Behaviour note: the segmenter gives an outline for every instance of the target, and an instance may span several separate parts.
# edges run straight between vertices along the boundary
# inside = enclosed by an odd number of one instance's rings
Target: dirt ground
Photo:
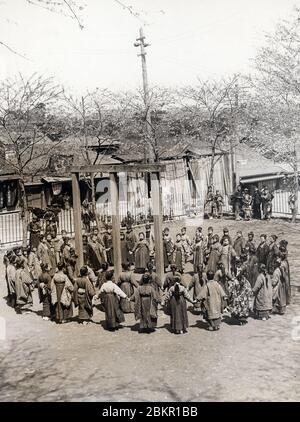
[[[0,314],[6,325],[6,340],[0,340],[0,401],[201,401],[298,401],[300,396],[300,227],[283,221],[275,220],[269,223],[259,222],[237,222],[228,220],[212,222],[216,233],[221,233],[225,223],[234,236],[236,230],[242,229],[245,235],[250,229],[256,233],[273,233],[289,241],[289,252],[293,289],[293,300],[284,316],[272,316],[271,320],[265,322],[251,319],[245,327],[234,325],[226,315],[219,332],[208,332],[202,317],[189,313],[190,328],[187,334],[177,336],[169,332],[169,318],[160,311],[157,331],[152,334],[138,334],[136,321],[132,315],[127,315],[123,328],[114,334],[103,329],[104,314],[97,309],[94,314],[94,323],[87,326],[80,325],[75,321],[59,326],[52,322],[43,321],[40,315],[41,306],[34,291],[34,306],[30,314],[18,315],[6,305],[4,298],[6,291],[2,265],[0,272],[1,279],[0,292]],[[173,233],[184,223],[188,228],[188,235],[194,233],[196,220],[171,224]],[[205,233],[211,221],[205,221],[204,226]]]

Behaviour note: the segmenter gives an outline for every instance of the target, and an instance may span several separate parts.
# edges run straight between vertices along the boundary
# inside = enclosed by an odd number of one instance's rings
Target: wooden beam
[[[164,273],[164,267],[163,244],[162,233],[163,227],[162,208],[161,191],[158,173],[151,173],[151,191],[152,203],[154,226],[155,252],[156,272],[162,284],[163,283]]]
[[[84,265],[83,254],[82,230],[81,213],[81,204],[80,193],[79,178],[79,174],[74,173],[72,176],[72,183],[73,205],[74,218],[75,240],[75,249],[78,256],[77,265],[77,274],[79,274],[79,269]]]
[[[96,172],[105,173],[131,172],[135,173],[140,172],[156,172],[165,171],[167,165],[154,163],[152,164],[136,164],[126,165],[122,164],[112,165],[93,165],[76,167],[72,168],[71,172],[74,173],[98,173]]]
[[[112,221],[112,239],[113,243],[114,263],[114,272],[115,280],[117,281],[120,275],[121,271],[121,250],[120,231],[120,227],[119,204],[119,196],[118,187],[117,174],[111,173],[110,176],[110,189]]]

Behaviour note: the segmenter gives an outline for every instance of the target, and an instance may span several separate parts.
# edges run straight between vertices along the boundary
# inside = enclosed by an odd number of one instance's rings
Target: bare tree
[[[185,116],[185,120],[189,122],[188,129],[188,134],[195,136],[199,139],[199,142],[204,141],[209,144],[211,151],[211,159],[208,185],[213,185],[214,169],[217,159],[216,150],[228,152],[245,137],[249,137],[248,130],[242,127],[242,106],[239,101],[239,95],[240,89],[238,83],[240,78],[236,75],[227,80],[215,81],[199,81],[199,85],[185,87],[178,92],[178,97],[182,104],[182,111]]]
[[[61,93],[61,89],[51,80],[35,74],[26,80],[20,75],[12,79],[7,79],[0,84],[0,146],[5,152],[10,151],[9,157],[6,153],[6,158],[2,160],[13,169],[19,177],[19,183],[21,198],[21,204],[23,220],[23,241],[26,245],[27,237],[27,225],[29,221],[29,216],[27,200],[25,188],[25,180],[29,173],[33,174],[39,170],[41,170],[40,165],[42,159],[46,167],[49,155],[53,148],[57,147],[61,141],[61,137],[58,132],[58,127],[60,124],[51,110],[54,102],[58,110],[58,99]]]
[[[298,160],[297,151],[299,147],[300,133],[299,117],[300,107],[300,9],[296,7],[290,21],[280,21],[274,32],[266,35],[266,44],[259,50],[255,60],[255,72],[253,80],[256,91],[256,106],[252,110],[257,124],[256,135],[251,142],[265,154],[277,161],[284,162],[291,166],[294,176],[293,191],[295,199],[295,205],[293,212],[292,221],[295,222],[298,211],[298,192],[299,188],[298,175]]]
[[[78,141],[79,147],[79,152],[87,165],[93,165],[100,164],[106,150],[108,150],[113,143],[118,137],[124,122],[124,114],[126,110],[126,102],[108,90],[104,89],[88,93],[80,98],[76,98],[69,95],[65,96],[67,107],[67,112],[70,129],[70,134]],[[96,206],[95,183],[95,174],[91,172],[86,180],[91,191],[93,209],[98,225],[100,224],[97,213]]]

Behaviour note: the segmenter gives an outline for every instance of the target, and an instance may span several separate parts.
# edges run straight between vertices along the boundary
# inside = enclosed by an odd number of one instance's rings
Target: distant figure
[[[216,189],[215,198],[214,196],[215,210],[215,214],[217,218],[222,218],[223,216],[223,212],[224,200],[223,196],[218,189],[217,191]]]
[[[237,189],[233,194],[231,197],[231,201],[236,220],[240,220],[241,219],[240,212],[241,214],[242,204],[243,195],[242,193],[242,189],[240,185],[238,185]]]
[[[242,203],[242,207],[244,218],[248,222],[251,218],[252,202],[252,198],[249,192],[248,188],[245,188],[243,194]]]
[[[274,197],[274,196],[269,190],[267,187],[264,187],[261,194],[262,204],[263,214],[263,218],[267,220],[270,220],[272,215],[272,201]]]
[[[252,204],[253,218],[256,219],[261,219],[261,202],[262,204],[261,194],[258,188],[256,187],[255,186],[252,200]]]
[[[206,196],[204,206],[206,215],[207,214],[209,218],[209,219],[213,219],[215,204],[215,195],[214,195],[212,186],[208,186],[208,188]]]

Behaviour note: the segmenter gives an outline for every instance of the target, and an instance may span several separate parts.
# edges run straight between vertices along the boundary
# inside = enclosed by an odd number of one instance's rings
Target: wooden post
[[[111,203],[112,225],[112,235],[114,258],[114,272],[115,280],[118,279],[121,272],[121,253],[120,230],[119,204],[118,184],[117,179],[117,173],[110,173],[110,187],[111,195],[110,193]]]
[[[162,216],[162,207],[161,194],[159,180],[159,173],[151,173],[151,190],[152,204],[154,224],[155,252],[156,272],[162,284],[163,283],[164,273],[164,264],[163,247],[162,232],[163,228],[162,225],[163,221]]]
[[[84,265],[83,254],[82,232],[81,213],[80,187],[79,186],[79,173],[72,173],[72,182],[73,204],[74,219],[75,239],[75,249],[78,256],[77,265],[77,274],[79,274],[79,269]]]

